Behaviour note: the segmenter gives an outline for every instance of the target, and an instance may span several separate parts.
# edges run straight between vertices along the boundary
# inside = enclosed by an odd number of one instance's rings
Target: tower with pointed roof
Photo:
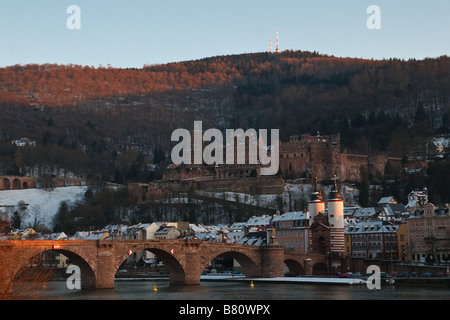
[[[309,202],[308,205],[308,210],[310,214],[310,225],[313,223],[316,216],[323,212],[325,212],[325,202],[321,191],[318,186],[317,179],[317,177],[315,177],[314,182],[314,189],[310,196]]]
[[[334,184],[328,196],[327,202],[328,210],[328,218],[330,229],[330,248],[331,252],[340,255],[345,255],[345,242],[344,233],[345,229],[344,222],[344,201],[342,195],[338,190],[336,174],[334,177]]]

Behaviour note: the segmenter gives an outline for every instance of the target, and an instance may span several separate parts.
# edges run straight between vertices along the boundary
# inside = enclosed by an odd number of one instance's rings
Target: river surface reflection
[[[309,284],[254,282],[254,287],[250,286],[248,281],[202,281],[200,285],[189,285],[181,286],[169,284],[168,280],[153,280],[116,280],[114,289],[88,290],[68,290],[65,281],[49,281],[39,294],[40,299],[77,300],[450,300],[450,289],[446,286],[420,286],[406,285],[384,286],[378,290],[370,290],[365,286]],[[156,286],[157,292],[153,291]]]

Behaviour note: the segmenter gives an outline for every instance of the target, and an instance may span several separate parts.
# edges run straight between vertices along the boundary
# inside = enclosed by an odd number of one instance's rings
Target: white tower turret
[[[317,177],[315,177],[315,183],[313,192],[311,193],[308,205],[308,210],[310,214],[310,224],[311,226],[314,221],[315,217],[319,214],[323,212],[325,212],[325,202],[321,191],[318,187],[317,182]]]
[[[330,227],[330,246],[331,252],[337,253],[345,255],[344,222],[344,201],[342,196],[338,189],[336,180],[336,176],[334,176],[334,185],[329,195],[327,200],[328,208],[328,219]]]

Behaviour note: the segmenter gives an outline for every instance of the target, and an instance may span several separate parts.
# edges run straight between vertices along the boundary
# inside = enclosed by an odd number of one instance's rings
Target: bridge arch
[[[328,267],[326,263],[324,262],[318,262],[314,264],[312,270],[313,275],[326,275],[328,272]]]
[[[304,265],[297,260],[287,258],[289,259],[284,260],[285,265],[286,265],[289,270],[289,272],[295,274],[296,276],[301,275],[305,275],[306,273],[306,269],[305,271]]]
[[[211,250],[211,252],[205,256],[201,263],[202,263],[200,270],[199,279],[201,274],[201,273],[213,259],[222,255],[225,255],[236,260],[242,268],[243,272],[245,273],[247,277],[256,277],[260,275],[260,268],[256,262],[254,257],[247,253],[243,253],[238,250],[231,250],[222,248],[219,250]]]
[[[9,256],[10,272],[9,278],[11,282],[15,282],[23,270],[23,268],[37,262],[41,263],[43,261],[36,259],[46,252],[53,251],[58,252],[69,258],[72,264],[76,265],[80,268],[81,284],[82,288],[85,289],[96,288],[96,275],[90,264],[86,260],[86,259],[79,254],[68,250],[55,250],[47,246],[45,247],[35,247],[20,251],[16,249],[12,251],[6,251],[8,258]],[[41,280],[44,278],[40,275]]]
[[[141,247],[134,247],[133,250],[135,252],[139,252],[145,250],[149,251],[156,255],[158,259],[162,260],[165,266],[169,273],[169,280],[170,284],[185,284],[186,277],[186,273],[180,261],[172,254],[164,249],[160,248],[156,246],[145,246]],[[126,259],[129,257],[129,253],[125,253],[117,260],[117,264],[113,267],[113,273],[115,274]]]
[[[62,254],[68,258],[72,264],[78,266],[80,269],[81,281],[81,285],[82,289],[89,289],[96,288],[97,284],[96,280],[97,278],[96,274],[89,263],[83,257],[76,253],[72,251],[61,249],[63,250],[52,250]]]

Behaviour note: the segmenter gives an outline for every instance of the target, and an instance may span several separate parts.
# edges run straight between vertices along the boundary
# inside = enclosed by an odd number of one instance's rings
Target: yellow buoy
[[[251,281],[250,287],[254,287],[253,281]]]
[[[153,291],[156,292],[159,290],[156,288],[156,285],[155,283]]]

